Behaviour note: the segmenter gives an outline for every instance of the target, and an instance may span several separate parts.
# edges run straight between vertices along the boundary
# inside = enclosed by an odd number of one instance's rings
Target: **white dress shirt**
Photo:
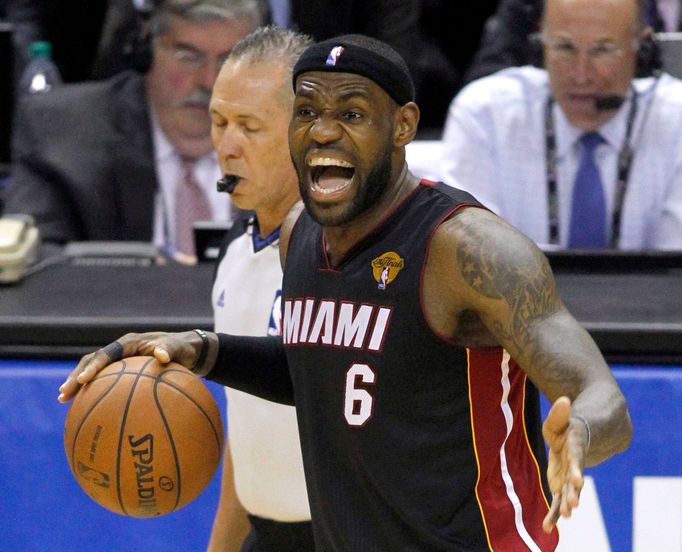
[[[444,132],[441,176],[446,183],[470,192],[481,202],[508,221],[541,246],[549,247],[548,201],[546,159],[545,111],[549,93],[548,77],[544,70],[532,67],[518,67],[504,70],[473,82],[459,93],[450,106]],[[638,93],[637,110],[631,141],[634,153],[623,205],[619,248],[624,249],[682,249],[682,82],[664,74],[658,80],[651,78],[634,80],[634,86]],[[578,140],[582,131],[570,125],[556,102],[553,107],[557,160],[557,191],[559,214],[559,247],[565,247],[567,242],[573,183],[579,160]],[[595,155],[604,185],[608,217],[607,226],[610,234],[617,177],[617,157],[624,141],[631,102],[629,96],[612,119],[597,130],[606,141],[597,148]]]
[[[152,115],[153,138],[155,157],[155,167],[159,188],[156,193],[155,202],[153,243],[158,247],[167,251],[173,251],[175,240],[175,187],[180,180],[181,170],[181,163],[178,154],[161,129]],[[231,203],[228,194],[217,192],[216,181],[222,176],[216,153],[212,152],[196,160],[194,171],[194,176],[208,198],[212,213],[212,220],[228,222],[232,220]]]

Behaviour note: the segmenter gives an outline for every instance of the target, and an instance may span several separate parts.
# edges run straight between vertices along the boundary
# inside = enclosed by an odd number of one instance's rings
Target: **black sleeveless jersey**
[[[356,245],[339,266],[333,268],[326,257],[324,229],[303,212],[292,231],[284,274],[283,295],[283,340],[293,381],[307,483],[317,547],[323,551],[388,552],[414,550],[482,551],[555,550],[558,534],[545,535],[540,525],[549,508],[543,490],[546,459],[541,435],[537,391],[527,383],[525,374],[502,348],[464,349],[435,334],[424,318],[421,301],[422,276],[428,245],[437,226],[461,207],[481,206],[468,194],[440,183],[424,182],[370,235]]]

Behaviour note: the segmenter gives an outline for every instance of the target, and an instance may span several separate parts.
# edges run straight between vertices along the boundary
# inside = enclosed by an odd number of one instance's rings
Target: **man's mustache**
[[[196,90],[189,95],[185,97],[178,100],[177,105],[181,107],[194,107],[198,105],[204,106],[208,109],[210,103],[211,93],[208,91],[201,89]]]

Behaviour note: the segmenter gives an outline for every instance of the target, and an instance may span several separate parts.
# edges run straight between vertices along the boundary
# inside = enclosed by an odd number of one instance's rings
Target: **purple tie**
[[[176,185],[175,202],[175,219],[176,227],[175,246],[177,251],[187,255],[194,256],[195,252],[193,233],[193,225],[196,220],[210,220],[212,216],[211,208],[204,192],[196,180],[194,172],[195,159],[181,158],[179,179]]]
[[[576,176],[573,191],[568,248],[602,248],[607,246],[606,217],[606,210],[603,186],[599,169],[594,160],[594,152],[597,146],[605,141],[597,132],[591,132],[583,135],[580,140],[582,148],[582,154]]]

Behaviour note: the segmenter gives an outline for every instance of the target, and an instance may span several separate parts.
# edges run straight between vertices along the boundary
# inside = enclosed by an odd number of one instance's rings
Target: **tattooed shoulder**
[[[457,267],[465,283],[486,298],[505,300],[513,310],[522,309],[528,316],[555,309],[558,305],[552,273],[544,254],[531,242],[519,232],[492,213],[476,209],[465,209],[448,221],[448,225],[454,239]]]

